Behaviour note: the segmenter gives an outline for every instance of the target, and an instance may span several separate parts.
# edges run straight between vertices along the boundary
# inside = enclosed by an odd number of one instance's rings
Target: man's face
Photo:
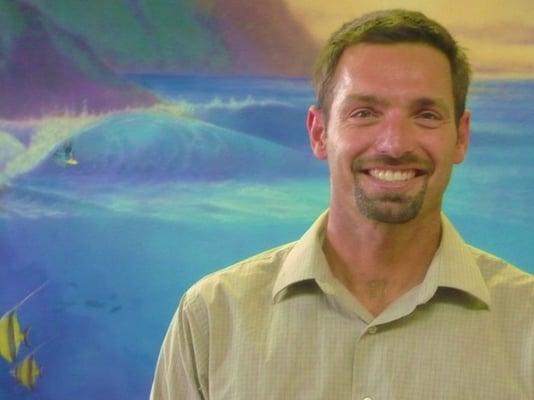
[[[337,67],[328,120],[322,111],[312,106],[308,115],[308,127],[312,148],[317,158],[328,160],[331,176],[331,206],[351,209],[374,221],[388,223],[404,223],[420,215],[439,214],[443,195],[449,180],[453,164],[462,162],[467,148],[469,133],[469,113],[464,113],[456,127],[454,117],[454,105],[450,67],[446,56],[430,46],[419,44],[361,44],[346,48]]]

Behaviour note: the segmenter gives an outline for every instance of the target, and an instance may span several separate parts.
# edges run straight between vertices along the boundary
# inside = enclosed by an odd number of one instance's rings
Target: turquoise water
[[[305,80],[136,76],[130,78],[163,95],[172,107],[130,111],[92,118],[52,120],[41,125],[17,126],[0,121],[0,163],[7,177],[0,199],[0,311],[8,310],[34,288],[47,281],[46,287],[18,310],[22,325],[31,327],[30,339],[32,346],[48,342],[36,355],[44,373],[32,393],[17,385],[8,372],[12,366],[0,359],[0,399],[147,399],[158,350],[169,321],[184,290],[202,276],[256,252],[298,238],[328,203],[328,180],[326,168],[308,153],[304,123],[306,108],[314,99]],[[457,169],[446,198],[445,209],[468,241],[501,256],[534,273],[533,236],[534,216],[529,207],[534,193],[534,115],[534,82],[476,82],[469,104],[474,116],[472,146],[467,161]],[[67,166],[58,156],[67,140],[72,146],[78,165]],[[22,347],[21,357],[30,350]]]

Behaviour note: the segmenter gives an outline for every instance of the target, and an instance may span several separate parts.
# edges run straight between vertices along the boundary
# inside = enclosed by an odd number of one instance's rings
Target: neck
[[[331,209],[329,215],[324,246],[325,254],[332,272],[372,314],[377,315],[397,298],[421,282],[439,245],[441,233],[441,219],[439,211],[427,216],[420,215],[409,222],[401,224],[388,224],[372,221],[358,214],[351,215]]]

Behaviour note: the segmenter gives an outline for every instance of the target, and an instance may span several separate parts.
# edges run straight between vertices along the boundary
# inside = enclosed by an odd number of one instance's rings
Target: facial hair
[[[428,184],[428,178],[429,174],[433,168],[429,161],[422,160],[413,155],[407,155],[400,158],[393,158],[389,156],[381,156],[370,159],[363,160],[359,159],[353,162],[352,169],[354,176],[354,196],[356,204],[361,214],[372,220],[383,223],[396,224],[400,224],[408,222],[415,218],[419,213],[422,207],[425,197]],[[370,163],[386,166],[395,166],[411,164],[421,165],[426,173],[418,179],[423,179],[423,183],[420,189],[413,195],[398,193],[372,195],[367,193],[361,184],[359,177],[363,165]]]

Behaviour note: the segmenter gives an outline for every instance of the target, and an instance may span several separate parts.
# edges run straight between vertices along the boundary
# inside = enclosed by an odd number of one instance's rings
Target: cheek
[[[352,161],[356,156],[355,150],[350,143],[338,142],[328,147],[328,156],[332,163],[339,165],[337,166],[343,168],[344,165],[348,163],[352,163]]]
[[[435,158],[433,160],[435,170],[430,182],[434,181],[435,183],[434,187],[440,192],[444,191],[449,181],[451,176],[454,163],[453,160],[453,153],[449,152],[448,154],[440,154]]]
[[[442,138],[438,137],[430,137],[421,139],[421,148],[431,160],[433,163],[435,168],[441,168],[446,165],[454,163],[457,156],[457,151],[456,142],[451,139],[453,138],[445,137]]]
[[[345,147],[335,146],[329,146],[327,150],[328,152],[328,163],[331,174],[339,178],[344,177],[341,179],[352,179],[352,165],[354,158],[354,156],[349,149]]]

